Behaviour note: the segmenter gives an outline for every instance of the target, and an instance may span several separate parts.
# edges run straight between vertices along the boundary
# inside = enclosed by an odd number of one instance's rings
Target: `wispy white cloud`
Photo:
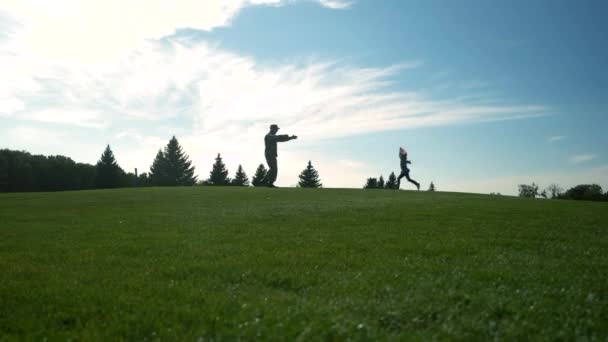
[[[0,18],[0,27],[6,32],[3,27],[10,24],[11,34],[17,36],[16,41],[22,51],[27,51],[34,55],[56,60],[69,60],[73,62],[99,62],[114,58],[140,44],[147,39],[156,39],[173,34],[178,28],[187,28],[207,30],[229,25],[231,21],[244,7],[258,5],[282,6],[294,1],[288,0],[178,0],[173,1],[155,0],[59,0],[49,1],[27,0],[4,0],[0,5],[0,13],[4,12],[5,21]],[[320,5],[334,9],[348,8],[351,3],[339,0],[316,0]]]
[[[555,142],[563,140],[567,137],[565,136],[560,135],[558,136],[554,136],[547,138],[548,142]]]
[[[67,134],[67,132],[59,130],[53,130],[23,125],[20,125],[10,130],[7,134],[11,139],[11,141],[18,141],[21,143],[25,143],[40,142],[45,143],[61,141],[64,139]]]
[[[350,7],[353,3],[352,1],[336,0],[319,0],[320,4],[329,8],[336,9],[345,9]]]
[[[583,154],[581,155],[576,155],[574,156],[570,159],[572,163],[578,164],[593,160],[594,159],[596,158],[596,155],[590,154]]]
[[[79,110],[75,109],[44,109],[25,113],[20,117],[23,119],[39,122],[48,123],[52,123],[70,125],[91,128],[101,128],[105,127],[109,124],[104,118],[102,113],[91,109],[83,109]]]
[[[462,98],[436,99],[425,93],[413,91],[390,92],[391,78],[418,66],[414,63],[374,68],[365,68],[328,61],[266,65],[249,58],[230,53],[201,42],[195,43],[182,37],[163,42],[148,42],[118,62],[101,66],[75,67],[68,63],[62,64],[31,60],[32,64],[25,64],[19,55],[3,55],[3,66],[6,70],[3,92],[12,102],[4,106],[4,111],[12,110],[12,115],[18,119],[65,123],[93,127],[104,127],[128,120],[170,120],[181,119],[191,122],[193,131],[199,134],[223,134],[238,132],[264,130],[269,122],[280,121],[283,126],[298,127],[298,131],[310,139],[320,139],[330,136],[344,136],[377,131],[456,123],[500,120],[544,115],[544,107],[512,105],[498,101],[468,101]]]

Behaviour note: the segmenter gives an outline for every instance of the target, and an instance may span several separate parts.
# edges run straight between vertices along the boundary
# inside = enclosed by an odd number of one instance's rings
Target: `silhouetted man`
[[[277,135],[279,128],[275,123],[270,126],[270,131],[265,137],[265,155],[266,159],[269,169],[266,178],[266,185],[270,187],[277,187],[273,184],[276,180],[278,171],[277,158],[277,142],[284,142],[298,138],[294,135],[290,136],[286,135]]]
[[[407,158],[407,152],[404,148],[400,148],[399,153],[400,160],[401,172],[398,178],[398,182],[397,189],[399,189],[401,179],[404,177],[410,182],[416,186],[418,191],[419,189],[420,191],[420,184],[414,180],[410,178],[409,173],[410,171],[407,165],[412,163]]]

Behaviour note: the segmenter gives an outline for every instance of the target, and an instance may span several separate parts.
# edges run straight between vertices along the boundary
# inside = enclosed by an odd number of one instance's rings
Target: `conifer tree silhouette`
[[[239,165],[236,173],[234,178],[232,180],[232,184],[238,186],[249,186],[249,180],[241,165]]]
[[[394,190],[398,189],[397,177],[396,176],[394,172],[391,172],[385,186],[386,189]]]
[[[230,185],[230,180],[228,177],[228,171],[225,166],[222,160],[220,153],[219,152],[215,160],[216,160],[214,164],[208,180],[207,181],[207,185]]]
[[[194,174],[194,167],[189,159],[189,156],[184,153],[178,141],[174,135],[169,142],[165,150],[165,156],[166,156],[169,168],[169,175],[170,179],[175,181],[176,185],[195,185],[197,178]]]
[[[125,174],[118,164],[110,147],[108,144],[95,167],[96,172],[95,183],[96,188],[116,188],[122,186],[123,175]]]
[[[162,150],[159,150],[156,156],[150,169],[150,173],[149,177],[152,184],[156,186],[167,186],[172,185],[168,175],[168,164],[164,154]]]
[[[195,168],[190,160],[188,155],[184,152],[175,136],[174,135],[163,150],[159,150],[150,169],[150,180],[154,185],[167,186],[190,186],[196,184],[197,178],[194,174]]]
[[[366,183],[363,188],[366,189],[374,189],[378,188],[378,180],[375,178],[371,178],[371,177],[367,179]]]
[[[322,187],[319,176],[318,172],[314,168],[309,160],[307,167],[303,170],[299,176],[300,182],[299,180],[298,186],[304,188],[318,188]]]
[[[265,186],[265,177],[266,179],[267,170],[264,164],[260,164],[256,170],[252,180],[252,185],[256,187],[263,186]]]

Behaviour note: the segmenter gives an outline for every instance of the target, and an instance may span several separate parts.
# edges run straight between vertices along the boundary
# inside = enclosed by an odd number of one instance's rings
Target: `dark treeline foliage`
[[[539,197],[555,199],[583,200],[596,201],[608,201],[608,192],[603,193],[600,185],[594,184],[582,184],[571,188],[564,192],[560,186],[556,184],[549,185],[545,190],[539,191],[539,187],[534,181],[531,185],[523,184],[519,184],[519,196],[521,197],[534,198]]]
[[[53,156],[33,155],[27,152],[4,149],[0,149],[0,192],[41,191],[52,191],[86,189],[94,188],[95,182],[95,167],[89,164],[77,163],[68,157],[60,156]]]
[[[608,201],[608,190],[606,193],[602,193],[602,187],[596,184],[584,184],[582,185],[578,185],[568,190],[557,198],[561,199],[582,200],[597,201]]]
[[[367,179],[365,185],[362,187],[365,189],[379,189],[398,190],[398,185],[397,178],[394,172],[391,173],[386,181],[382,175],[378,178],[371,177]]]
[[[174,136],[164,151],[160,151],[152,168],[152,174],[143,173],[137,176],[133,173],[126,173],[119,165],[109,145],[105,148],[96,165],[75,162],[70,158],[62,156],[53,156],[33,155],[27,152],[4,149],[0,149],[0,192],[47,191],[53,191],[95,189],[141,186],[166,185],[193,185],[197,179],[193,175],[194,167],[191,167],[187,156],[182,151]]]
[[[109,146],[107,146],[96,165],[75,162],[70,158],[63,156],[53,156],[33,155],[27,152],[4,149],[0,150],[0,192],[43,191],[52,191],[75,190],[99,188],[112,188],[136,185],[135,175],[131,173],[127,174],[119,167]]]

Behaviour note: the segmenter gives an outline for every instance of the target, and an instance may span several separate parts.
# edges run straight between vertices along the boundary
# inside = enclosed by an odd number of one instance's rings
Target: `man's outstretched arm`
[[[297,139],[297,136],[293,135],[292,136],[286,135],[278,135],[274,136],[274,139],[278,142],[285,142],[290,140]]]

